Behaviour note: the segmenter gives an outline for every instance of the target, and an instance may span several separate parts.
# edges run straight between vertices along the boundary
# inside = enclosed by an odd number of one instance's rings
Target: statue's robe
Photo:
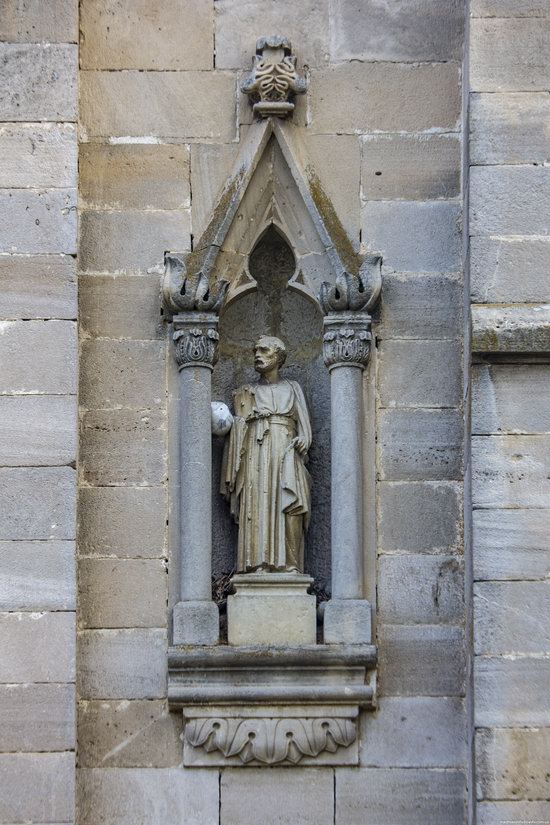
[[[311,427],[304,395],[298,383],[286,379],[274,384],[264,381],[242,387],[234,392],[234,422],[225,447],[221,484],[222,492],[230,502],[231,513],[239,525],[237,568],[241,572],[262,569],[303,571],[304,533],[307,528],[311,508],[310,477],[304,463],[304,458],[292,444],[294,437],[303,439],[307,451],[311,443]]]

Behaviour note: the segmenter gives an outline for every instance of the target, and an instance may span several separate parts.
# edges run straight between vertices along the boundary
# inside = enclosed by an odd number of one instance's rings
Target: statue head
[[[287,351],[285,345],[279,338],[271,336],[260,336],[253,348],[254,354],[254,366],[256,371],[261,374],[268,372],[276,367],[281,367],[285,362],[287,355]]]

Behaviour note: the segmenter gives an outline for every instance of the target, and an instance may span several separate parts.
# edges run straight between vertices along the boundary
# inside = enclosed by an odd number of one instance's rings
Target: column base
[[[324,608],[324,644],[371,644],[371,604],[366,600],[359,600],[351,599],[347,600],[339,599],[327,602]]]
[[[219,641],[219,613],[217,605],[211,601],[182,601],[175,605],[173,611],[173,645],[216,645]]]

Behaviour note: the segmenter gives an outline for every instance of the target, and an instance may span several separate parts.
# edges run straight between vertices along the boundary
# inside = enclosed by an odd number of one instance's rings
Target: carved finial
[[[281,36],[274,35],[261,37],[257,42],[252,71],[241,83],[241,91],[250,96],[254,104],[253,109],[254,113],[261,117],[277,116],[285,117],[295,109],[292,99],[296,94],[305,94],[308,84],[307,78],[299,76],[296,70],[296,56],[292,55],[292,49],[290,39]]]
[[[185,262],[181,257],[165,254],[165,272],[163,290],[165,304],[170,313],[189,312],[205,312],[218,313],[225,299],[228,286],[228,282],[220,281],[215,289],[211,288],[206,276],[200,271],[191,275],[187,275]]]
[[[356,277],[344,271],[337,277],[334,285],[325,282],[321,286],[319,300],[324,313],[328,314],[336,312],[361,311],[370,311],[375,305],[379,298],[382,284],[381,275],[381,257],[376,255],[366,255]]]

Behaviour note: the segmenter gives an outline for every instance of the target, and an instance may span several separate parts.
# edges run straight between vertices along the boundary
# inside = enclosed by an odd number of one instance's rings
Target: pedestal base
[[[173,610],[173,645],[216,645],[219,640],[219,613],[217,605],[211,601],[187,601],[177,603]]]
[[[227,599],[228,625],[228,641],[230,645],[281,645],[298,644],[310,645],[316,643],[316,597],[306,593],[314,580],[307,575],[288,573],[252,573],[235,575],[232,580],[236,593]]]
[[[369,644],[371,640],[371,604],[366,600],[351,600],[331,600],[326,603],[324,610],[324,644]]]

